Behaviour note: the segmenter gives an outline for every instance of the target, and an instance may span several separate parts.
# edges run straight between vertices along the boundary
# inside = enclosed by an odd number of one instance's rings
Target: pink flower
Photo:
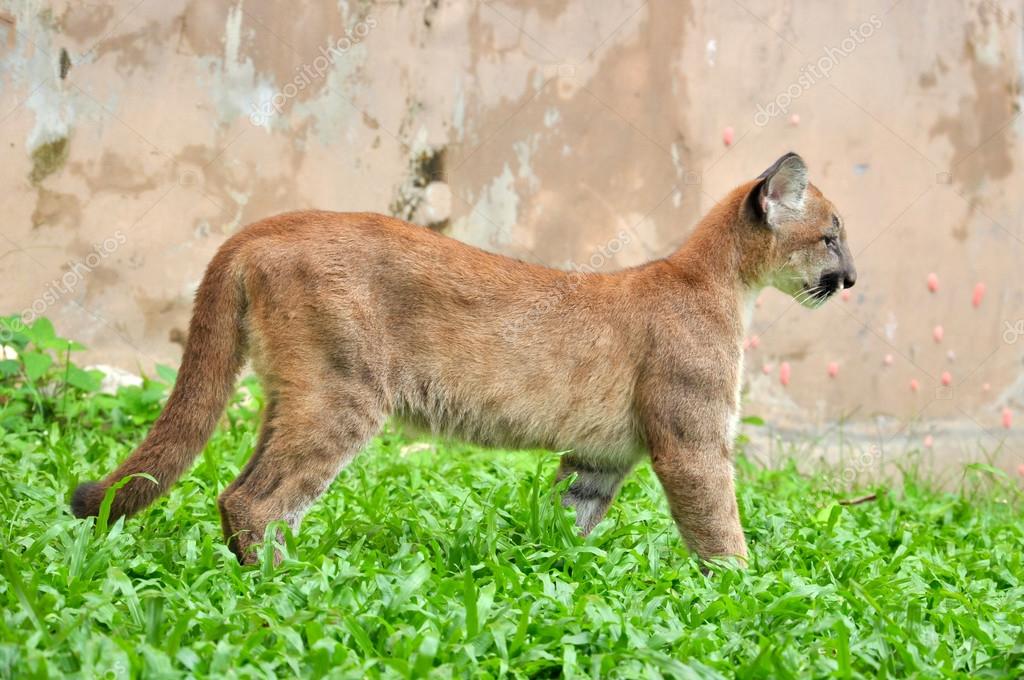
[[[977,282],[973,290],[972,301],[972,307],[979,308],[986,291],[986,285],[982,282]]]
[[[779,381],[784,387],[789,385],[790,379],[791,370],[789,362],[782,362],[780,366],[779,373]]]

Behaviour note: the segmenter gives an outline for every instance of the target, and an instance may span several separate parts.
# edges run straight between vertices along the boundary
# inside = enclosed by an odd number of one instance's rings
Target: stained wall
[[[52,317],[61,332],[90,346],[84,360],[138,371],[179,360],[192,296],[207,261],[226,238],[252,220],[291,209],[369,210],[399,214],[483,248],[554,266],[624,267],[667,254],[684,240],[695,221],[733,186],[758,174],[784,151],[797,150],[810,162],[813,180],[841,207],[861,277],[850,298],[811,312],[768,290],[756,310],[747,364],[747,412],[765,416],[777,434],[838,432],[867,446],[936,447],[975,457],[981,446],[1024,461],[1004,419],[1024,407],[1021,150],[1022,2],[935,3],[915,0],[846,3],[601,0],[370,2],[53,2],[4,0],[0,5],[0,202],[0,309]],[[789,386],[778,379],[782,363],[789,365]],[[980,304],[971,304],[978,283],[985,288]],[[938,277],[938,291],[928,291],[928,274]]]

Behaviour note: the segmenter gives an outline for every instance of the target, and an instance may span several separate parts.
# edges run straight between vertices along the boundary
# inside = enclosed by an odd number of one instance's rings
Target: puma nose
[[[844,273],[844,277],[843,282],[846,289],[852,288],[856,284],[857,275],[855,270],[849,270]]]

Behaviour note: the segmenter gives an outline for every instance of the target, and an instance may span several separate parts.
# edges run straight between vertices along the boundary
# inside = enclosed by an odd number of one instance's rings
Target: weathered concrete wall
[[[0,2],[0,177],[3,206],[0,309],[43,313],[91,348],[87,359],[130,368],[177,362],[194,288],[217,245],[248,221],[302,207],[399,212],[481,247],[557,266],[622,267],[668,253],[715,200],[792,148],[809,159],[814,180],[843,210],[861,274],[851,298],[811,313],[770,290],[757,311],[748,364],[750,408],[785,427],[812,428],[841,418],[868,440],[870,434],[981,440],[992,449],[1003,439],[1003,409],[1024,407],[1021,253],[1022,1],[940,3],[912,0],[857,3],[597,0],[370,2],[50,2]],[[777,377],[784,361],[792,373],[788,388]],[[977,283],[986,287],[979,307],[971,304]],[[931,271],[939,277],[937,293],[925,286]]]

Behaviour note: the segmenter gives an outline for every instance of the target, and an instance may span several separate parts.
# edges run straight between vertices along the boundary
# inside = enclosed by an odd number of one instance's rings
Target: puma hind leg
[[[576,525],[582,535],[587,536],[605,516],[622,482],[632,466],[603,466],[587,462],[580,457],[573,454],[562,455],[556,480],[560,481],[571,475],[576,476],[562,497],[562,506],[574,508],[576,513]]]
[[[269,401],[258,446],[238,478],[227,487],[218,500],[225,540],[243,565],[258,562],[256,548],[262,543],[268,523],[283,520],[296,531],[305,511],[327,488],[340,471],[351,462],[383,423],[385,412],[373,390],[337,381],[318,386],[292,387],[288,392],[274,394]]]

